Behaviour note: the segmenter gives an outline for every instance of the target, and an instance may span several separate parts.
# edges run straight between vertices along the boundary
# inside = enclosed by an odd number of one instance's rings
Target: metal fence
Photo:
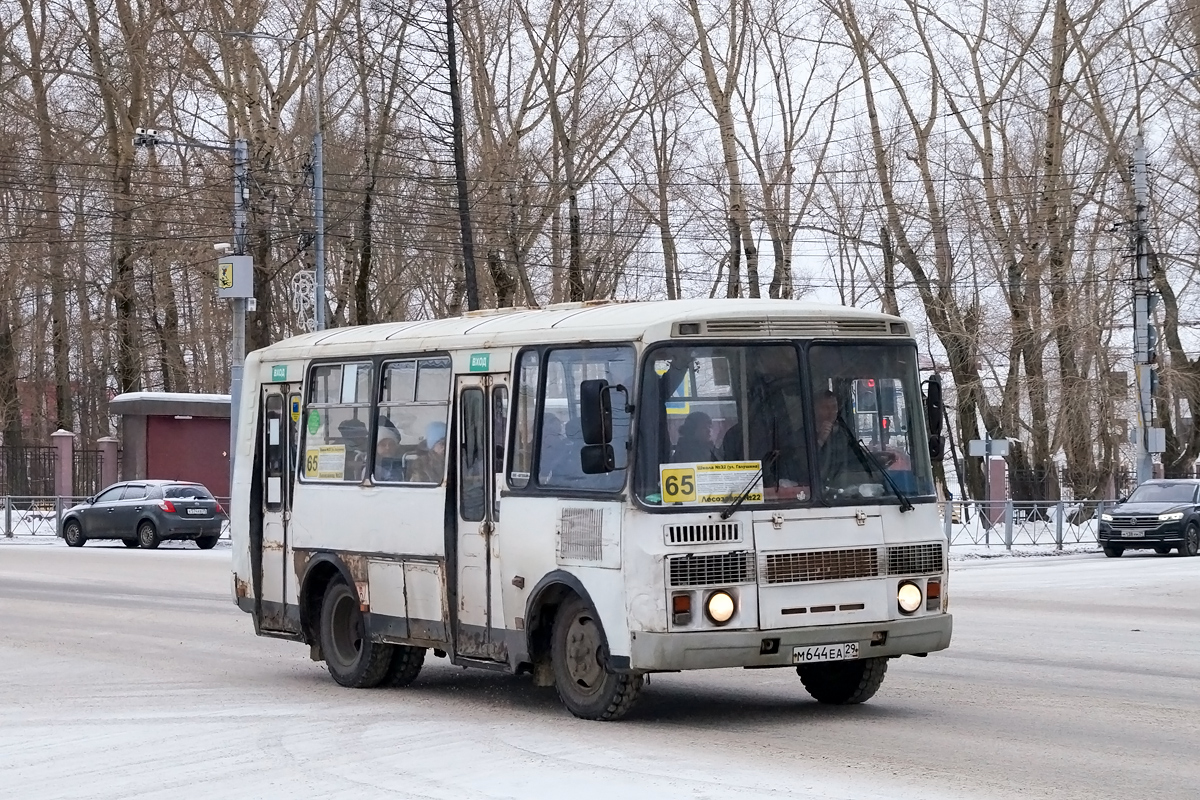
[[[52,496],[55,492],[55,473],[57,461],[57,449],[51,446],[0,446],[0,495],[27,495]]]
[[[1010,550],[1014,546],[1050,546],[1060,550],[1066,545],[1079,544],[1097,545],[1097,523],[1106,501],[1035,501],[1029,502],[1001,501],[990,503],[983,501],[953,501],[942,504],[942,518],[945,536],[950,546],[963,545],[1002,546]]]
[[[76,450],[73,455],[73,492],[77,495],[92,496],[104,488],[102,467],[103,461],[103,452],[99,450]]]
[[[62,519],[66,510],[77,504],[86,501],[85,497],[59,497],[51,495],[37,496],[21,496],[7,495],[0,498],[0,536],[11,538],[18,536],[40,536],[53,537],[61,535]],[[222,523],[222,536],[229,535],[229,523],[228,516],[229,498],[216,498],[226,512],[226,516]]]

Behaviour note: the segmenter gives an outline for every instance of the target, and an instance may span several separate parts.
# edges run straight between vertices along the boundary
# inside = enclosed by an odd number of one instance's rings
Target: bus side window
[[[516,406],[509,483],[514,488],[525,488],[529,484],[532,467],[537,416],[537,399],[540,373],[538,352],[528,351],[522,355],[518,369]]]
[[[484,412],[484,397],[482,389],[472,387],[464,390],[461,395],[461,446],[459,459],[460,511],[462,519],[466,521],[480,521],[484,519],[486,490],[485,477],[489,464],[488,454],[484,450],[486,423]]]
[[[308,403],[303,417],[306,434],[303,471],[304,479],[326,481],[360,481],[364,477],[370,445],[369,429],[373,367],[370,362],[315,366],[310,377]]]

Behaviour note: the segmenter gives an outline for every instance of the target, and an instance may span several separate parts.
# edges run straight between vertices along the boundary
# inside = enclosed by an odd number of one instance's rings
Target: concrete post
[[[73,495],[74,439],[74,433],[60,429],[51,434],[52,445],[56,450],[55,485],[55,495],[61,497]]]
[[[954,500],[944,502],[944,509],[943,520],[945,537],[948,545],[952,543],[952,519],[954,504]]]
[[[5,496],[4,521],[4,530],[6,538],[13,538],[12,517],[12,500],[11,496]]]
[[[98,438],[97,443],[101,452],[101,487],[104,488],[116,483],[118,479],[118,440],[113,436]]]

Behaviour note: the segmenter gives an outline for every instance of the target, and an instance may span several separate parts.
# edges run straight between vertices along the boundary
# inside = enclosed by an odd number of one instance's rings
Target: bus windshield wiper
[[[876,459],[874,455],[853,433],[840,413],[836,416],[838,422],[859,455],[860,461],[874,468],[882,477],[884,481],[900,501],[900,512],[911,511],[914,507],[906,494],[901,490],[885,467]]]
[[[740,506],[744,502],[763,475],[766,467],[772,465],[781,452],[777,449],[770,452],[760,466],[758,470],[738,497],[733,500],[720,514],[720,519],[727,520]]]

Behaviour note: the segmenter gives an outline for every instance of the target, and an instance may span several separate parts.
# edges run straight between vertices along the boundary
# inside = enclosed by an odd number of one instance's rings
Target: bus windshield
[[[647,505],[725,507],[745,492],[745,504],[868,502],[905,502],[906,497],[933,494],[916,369],[916,350],[910,345],[816,344],[809,349],[809,388],[801,380],[801,349],[791,344],[670,346],[652,350],[644,366],[641,387],[636,484],[639,498]]]

